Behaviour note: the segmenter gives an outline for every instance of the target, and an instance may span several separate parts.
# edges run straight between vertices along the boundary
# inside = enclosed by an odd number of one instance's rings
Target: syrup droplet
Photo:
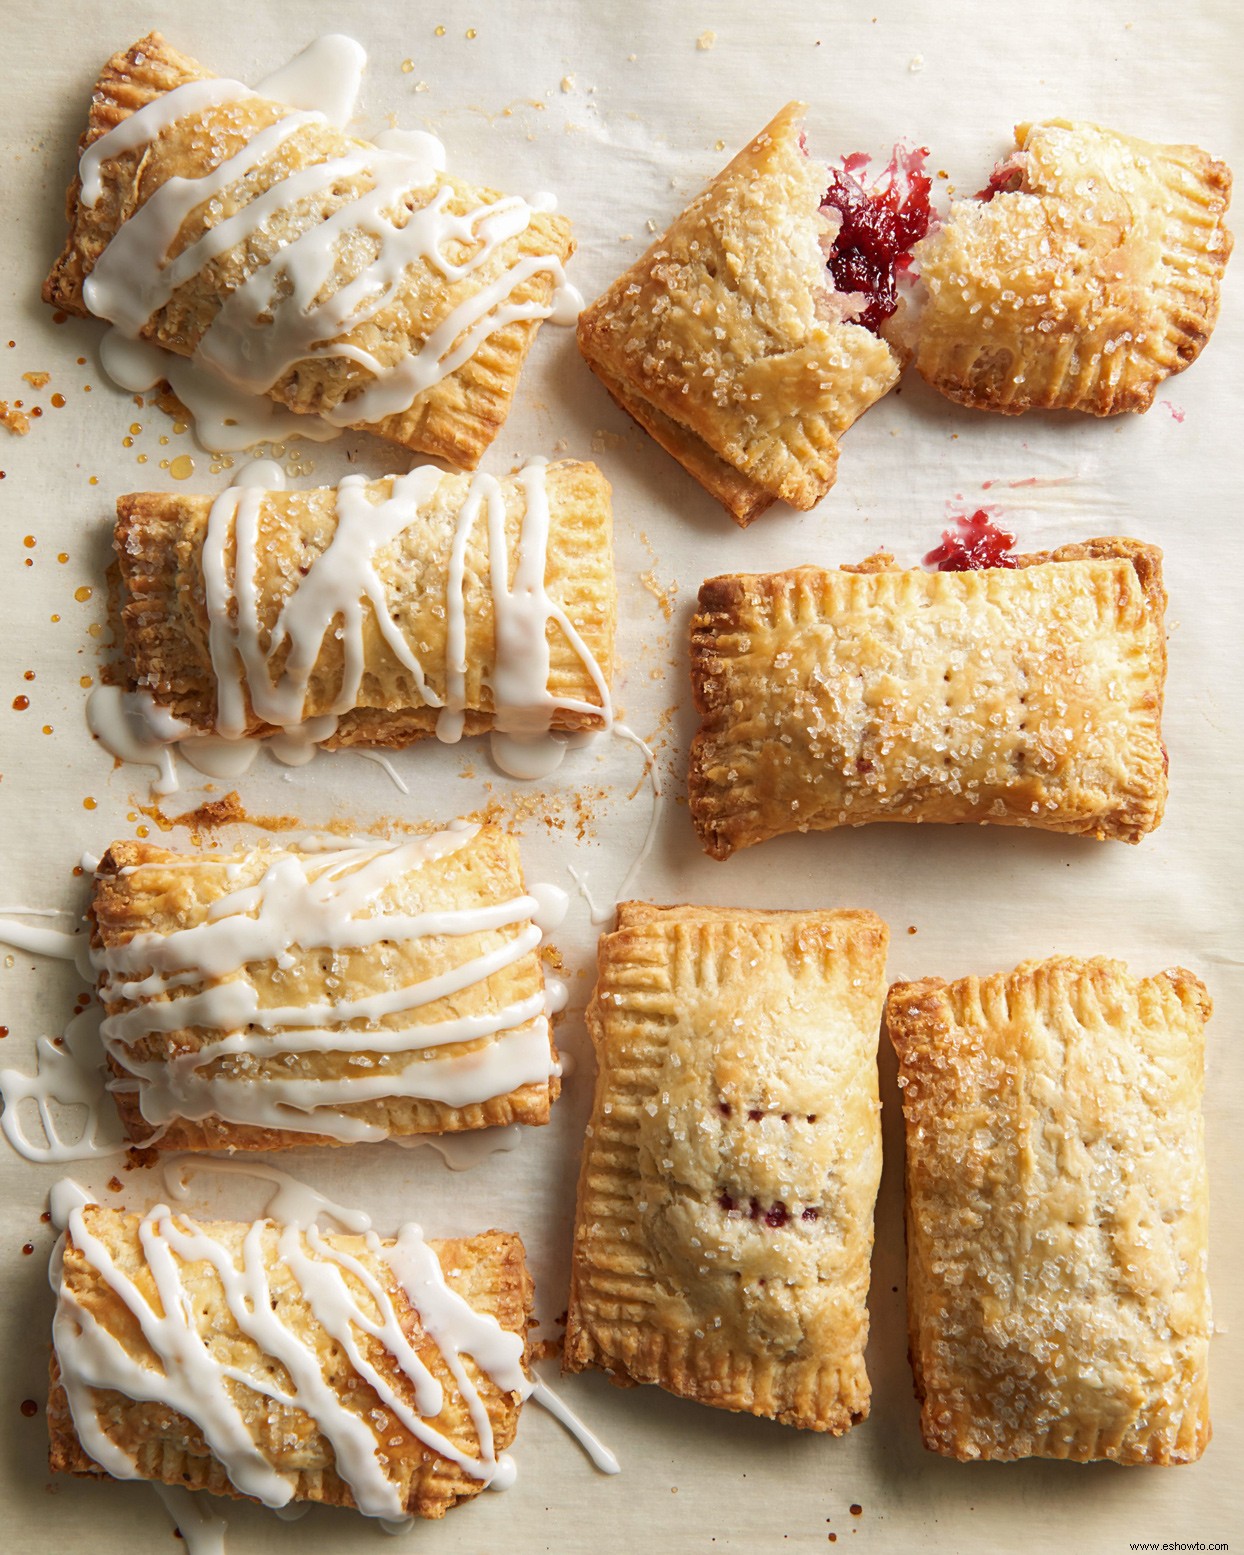
[[[24,695],[19,695],[13,699],[12,706],[14,710],[23,711],[29,708],[29,698]]]
[[[88,796],[83,799],[83,808],[89,811],[94,810],[97,806],[97,801],[92,797]]]
[[[93,591],[91,587],[86,585],[81,585],[75,592],[74,597],[77,602],[86,602],[92,597]]]
[[[27,535],[24,539],[23,543],[26,548],[33,548],[36,544],[36,538],[32,535]]]
[[[28,1242],[22,1246],[22,1255],[29,1256],[34,1253],[34,1243]]]
[[[54,408],[63,408],[66,403],[65,397],[61,393],[57,392],[52,395],[51,399],[51,403]]]
[[[194,473],[195,467],[193,459],[190,455],[182,454],[173,459],[169,466],[169,473],[175,480],[184,480],[188,478]]]
[[[27,1399],[21,1402],[20,1408],[22,1415],[28,1418],[33,1418],[38,1412],[38,1405],[36,1401],[32,1399]]]

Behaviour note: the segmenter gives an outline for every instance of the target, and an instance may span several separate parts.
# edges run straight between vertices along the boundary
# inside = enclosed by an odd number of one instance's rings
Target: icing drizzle
[[[60,1044],[40,1038],[37,1074],[0,1070],[0,1129],[26,1159],[61,1162],[113,1153],[127,1147],[105,1090],[134,1092],[155,1144],[174,1119],[220,1118],[226,1122],[326,1136],[342,1142],[384,1140],[387,1128],[343,1109],[376,1100],[411,1096],[466,1108],[561,1073],[551,1040],[550,1017],[565,1005],[565,987],[557,978],[512,1004],[426,1023],[418,1014],[436,1001],[448,1000],[535,951],[568,910],[567,894],[551,884],[492,905],[407,913],[386,909],[382,897],[401,878],[467,847],[480,828],[461,826],[394,845],[372,842],[277,854],[254,882],[240,884],[213,902],[205,921],[170,933],[138,933],[123,944],[87,951],[87,939],[42,927],[0,920],[0,939],[26,949],[76,960],[83,975],[99,979],[100,999],[71,1022]],[[269,982],[298,979],[316,955],[377,947],[380,956],[400,956],[402,943],[428,936],[453,937],[512,930],[452,970],[373,994],[350,998],[330,973],[322,999],[274,1006],[243,973],[249,964],[275,963]],[[203,1033],[202,1045],[159,1058],[141,1056],[145,1045],[191,1026]],[[106,1082],[100,1061],[106,1052],[121,1075]],[[23,1104],[33,1100],[41,1127],[36,1133]],[[132,870],[177,868],[176,859]],[[241,872],[237,859],[220,862],[225,871]],[[332,1065],[333,1055],[352,1055],[348,1066]],[[68,1123],[84,1111],[86,1120],[75,1133]],[[465,1050],[437,1057],[451,1043]]]
[[[387,133],[374,144],[353,141],[341,155],[291,171],[176,251],[184,223],[213,202],[242,197],[246,180],[291,138],[311,127],[343,124],[349,116],[365,56],[353,40],[337,36],[321,39],[254,92],[235,80],[192,81],[157,97],[85,148],[80,161],[81,204],[92,209],[102,196],[104,163],[150,145],[185,117],[227,114],[236,105],[271,95],[298,104],[258,130],[236,152],[197,177],[169,177],[117,229],[83,286],[84,305],[128,341],[140,341],[175,293],[213,261],[244,244],[252,255],[274,242],[270,225],[281,213],[341,198],[344,184],[364,185],[326,216],[273,247],[273,254],[229,293],[190,357],[244,396],[266,395],[302,361],[331,360],[361,367],[344,398],[317,411],[332,428],[375,422],[407,412],[418,397],[462,367],[494,333],[516,320],[573,319],[575,302],[556,254],[520,255],[488,281],[478,281],[502,247],[525,232],[549,200],[501,196],[458,215],[448,209],[455,190],[444,178],[444,148],[429,135]],[[473,282],[418,346],[387,360],[366,347],[369,323],[400,295],[413,266],[431,267],[449,286]],[[230,413],[226,401],[211,409],[199,434],[208,447],[237,449],[254,418]],[[548,302],[514,300],[514,294],[539,273],[552,276],[555,291]],[[372,253],[345,284],[335,284],[344,251]],[[151,373],[110,345],[122,377]]]
[[[159,792],[173,779],[169,746],[178,743],[194,765],[220,756],[219,740],[229,741],[238,763],[250,764],[259,745],[246,734],[257,719],[283,732],[267,742],[279,759],[293,763],[310,758],[317,743],[333,737],[340,717],[360,704],[365,668],[365,631],[373,622],[389,651],[408,673],[421,703],[439,710],[435,732],[444,744],[460,741],[465,728],[468,636],[466,560],[473,533],[482,525],[486,534],[496,653],[490,684],[494,713],[492,756],[503,771],[524,779],[544,776],[561,763],[568,741],[550,732],[559,712],[595,715],[607,730],[613,723],[609,684],[582,635],[546,586],[551,519],[545,460],[532,460],[517,475],[524,501],[512,578],[504,488],[495,476],[474,474],[455,521],[447,564],[445,598],[446,647],[441,690],[394,620],[376,560],[382,551],[419,523],[446,476],[429,465],[392,478],[388,496],[373,502],[364,476],[346,476],[336,489],[336,525],[331,540],[288,595],[270,632],[265,625],[257,577],[264,545],[261,523],[265,492],[250,484],[231,485],[211,505],[202,557],[211,659],[217,687],[216,736],[203,736],[160,709],[148,693],[99,688],[87,705],[91,729],[115,756],[160,767]],[[598,702],[555,696],[549,690],[551,627],[562,633],[588,674]],[[342,672],[336,697],[325,714],[303,721],[311,676],[330,632],[341,644]]]
[[[63,1249],[54,1254],[52,1276],[59,1298],[52,1332],[68,1403],[83,1448],[116,1479],[142,1478],[138,1463],[103,1427],[94,1390],[108,1390],[175,1410],[193,1422],[237,1490],[277,1509],[288,1505],[296,1490],[296,1477],[275,1467],[253,1439],[240,1403],[248,1392],[309,1416],[332,1448],[335,1467],[364,1516],[397,1519],[407,1512],[400,1486],[389,1477],[372,1410],[352,1409],[324,1375],[317,1347],[287,1323],[270,1281],[274,1268],[293,1280],[303,1305],[386,1415],[385,1433],[400,1429],[483,1484],[509,1472],[496,1447],[488,1411],[465,1357],[500,1389],[526,1399],[534,1387],[523,1366],[524,1339],[470,1306],[446,1281],[438,1258],[418,1227],[407,1223],[388,1246],[369,1228],[357,1252],[320,1232],[313,1221],[277,1226],[265,1219],[250,1224],[238,1245],[162,1203],[142,1216],[138,1229],[145,1279],[153,1285],[158,1308],[89,1226],[85,1206],[76,1203],[66,1214],[73,1245],[134,1318],[159,1367],[137,1360],[62,1280]],[[211,1270],[234,1324],[261,1352],[258,1366],[221,1360],[195,1316],[197,1304],[184,1276],[190,1268],[199,1282]],[[473,1424],[474,1451],[447,1436],[434,1425],[445,1401],[443,1385],[407,1337],[393,1294],[402,1290],[454,1382]],[[414,1401],[394,1384],[397,1373],[409,1383]],[[374,1359],[377,1342],[389,1358],[381,1368]]]

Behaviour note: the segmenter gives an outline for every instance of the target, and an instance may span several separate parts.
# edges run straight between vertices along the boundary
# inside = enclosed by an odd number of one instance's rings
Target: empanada
[[[533,1288],[519,1237],[503,1232],[427,1243],[416,1225],[405,1225],[396,1238],[322,1233],[313,1226],[204,1222],[159,1205],[142,1217],[88,1204],[71,1212],[58,1279],[48,1419],[52,1470],[157,1482],[283,1506],[300,1500],[355,1508],[374,1518],[439,1517],[495,1480],[531,1384],[525,1368]]]
[[[1179,967],[1142,980],[1114,960],[1062,958],[1023,964],[1011,973],[946,983],[937,977],[891,987],[885,1024],[898,1055],[906,1130],[909,1343],[926,1447],[962,1459],[1052,1458],[1181,1464],[1198,1458],[1210,1438],[1207,1387],[1210,1310],[1207,1280],[1207,1187],[1201,1106],[1209,996],[1197,977]]]
[[[121,1118],[134,1143],[168,1149],[262,1149],[355,1142],[547,1120],[560,1075],[548,1017],[555,1004],[545,986],[539,949],[549,904],[525,891],[515,838],[491,826],[461,826],[440,833],[308,853],[268,845],[233,854],[178,855],[142,842],[114,843],[97,868],[91,901],[92,955],[105,1014],[102,1032]]]
[[[67,199],[71,234],[43,289],[45,301],[68,312],[108,319],[127,336],[149,340],[218,374],[237,388],[473,469],[506,418],[522,363],[542,319],[549,316],[573,245],[566,219],[446,175],[431,149],[372,145],[333,127],[322,114],[298,111],[209,73],[153,33],[107,62],[92,96],[79,169]]]
[[[129,679],[193,731],[237,738],[308,726],[324,746],[401,746],[436,733],[444,741],[490,729],[525,740],[556,730],[594,730],[608,725],[616,611],[609,485],[595,465],[565,461],[548,466],[534,462],[512,477],[448,474],[430,466],[374,481],[348,476],[339,487],[285,493],[236,486],[213,499],[176,493],[139,493],[119,499],[115,543],[121,576],[123,644]]]
[[[836,290],[827,265],[842,218],[826,201],[831,173],[805,150],[801,126],[805,105],[791,102],[726,168],[655,243],[580,316],[578,339],[583,356],[614,398],[744,526],[779,499],[803,510],[815,506],[835,481],[839,436],[898,380],[901,359],[882,338],[851,320],[866,308],[864,296]]]
[[[916,369],[939,393],[974,408],[1012,413],[1041,408],[1075,409],[1097,415],[1147,410],[1163,380],[1191,365],[1207,342],[1218,317],[1220,283],[1233,243],[1224,223],[1232,182],[1228,168],[1193,145],[1157,145],[1087,123],[1052,120],[1016,128],[1017,150],[977,198],[955,203],[947,220],[913,248],[916,283],[883,333],[900,349],[912,352]]]
[[[587,1014],[599,1064],[596,1093],[580,1175],[565,1356],[567,1370],[601,1367],[620,1383],[653,1383],[700,1402],[839,1435],[868,1414],[870,1391],[864,1361],[873,1216],[881,1159],[876,1049],[887,942],[886,925],[867,911],[758,911],[622,903],[616,931],[600,938],[597,986]]]
[[[1166,756],[1160,729],[1166,662],[1160,551],[1130,539],[1106,538],[1013,558],[1014,566],[957,572],[801,568],[773,575],[726,575],[704,583],[690,643],[693,690],[703,722],[691,748],[689,790],[692,818],[705,849],[717,859],[778,834],[881,821],[984,823],[1034,827],[1136,842],[1161,820],[1166,794]]]

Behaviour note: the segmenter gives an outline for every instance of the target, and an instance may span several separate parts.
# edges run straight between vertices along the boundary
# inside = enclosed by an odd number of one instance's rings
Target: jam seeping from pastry
[[[844,158],[842,168],[833,170],[832,179],[821,206],[823,212],[836,214],[841,223],[827,262],[837,292],[862,295],[868,299],[865,309],[852,320],[875,333],[897,308],[897,276],[911,265],[911,250],[926,234],[933,216],[930,201],[931,179],[923,171],[928,148],[910,149],[897,145],[882,178],[868,188],[859,180],[869,158],[860,153]]]
[[[940,571],[966,571],[990,568],[1014,568],[1019,564],[1011,553],[1016,537],[993,522],[986,510],[978,509],[973,514],[954,517],[950,528],[943,531],[941,543],[923,557],[924,566]]]

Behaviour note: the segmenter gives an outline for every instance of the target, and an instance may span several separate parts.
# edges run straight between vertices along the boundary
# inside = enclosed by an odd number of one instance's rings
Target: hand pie
[[[914,247],[913,259],[919,282],[885,331],[897,348],[912,351],[918,371],[939,393],[974,408],[1012,413],[1042,408],[1075,409],[1100,416],[1148,409],[1161,382],[1192,364],[1208,340],[1218,316],[1220,283],[1233,242],[1223,223],[1232,183],[1227,167],[1194,146],[1160,146],[1088,124],[1054,120],[1016,127],[1017,150],[976,199],[956,202],[947,221]]]
[[[608,726],[616,607],[609,486],[594,464],[533,463],[514,477],[448,474],[429,466],[371,482],[350,475],[337,487],[285,494],[235,486],[212,498],[144,492],[119,499],[115,544],[121,572],[124,647],[130,681],[194,732],[237,738],[305,727],[325,746],[401,746],[433,734],[450,741],[488,729],[529,741],[556,730],[594,730]]]
[[[1210,1310],[1207,1280],[1207,1186],[1201,1111],[1205,1026],[1212,1004],[1200,980],[1180,967],[1140,980],[1117,961],[1058,958],[988,977],[896,983],[887,997],[886,1026],[898,1056],[905,1120],[910,1351],[926,1447],[962,1459],[1052,1458],[1181,1464],[1199,1458],[1210,1437],[1207,1379]]]
[[[1013,566],[961,572],[801,568],[773,575],[727,575],[704,583],[692,629],[691,664],[695,701],[703,720],[691,748],[689,786],[692,818],[706,851],[718,858],[775,835],[881,821],[984,823],[1026,826],[1136,842],[1161,820],[1166,791],[1166,756],[1159,732],[1166,667],[1160,551],[1131,540],[1108,538],[1011,559]]]
[[[494,1480],[528,1393],[526,1330],[534,1292],[518,1236],[497,1231],[466,1239],[426,1243],[417,1225],[403,1226],[396,1239],[322,1233],[314,1226],[194,1221],[161,1205],[142,1217],[89,1204],[71,1212],[63,1254],[52,1266],[57,1297],[48,1417],[52,1470],[157,1482],[280,1506],[303,1501],[350,1507],[377,1518],[438,1517]]]
[[[546,993],[539,950],[547,908],[524,888],[515,838],[492,827],[462,826],[401,841],[307,853],[267,846],[236,854],[179,855],[138,841],[114,843],[97,868],[91,905],[92,955],[105,1014],[102,1032],[121,1118],[134,1143],[166,1149],[265,1149],[354,1142],[548,1120],[560,1076],[548,1018],[555,992]]]
[[[900,359],[885,341],[851,319],[866,310],[867,296],[837,290],[827,265],[844,218],[826,199],[831,173],[805,151],[800,121],[806,105],[792,102],[744,149],[637,262],[580,316],[578,339],[583,356],[616,400],[744,527],[778,499],[804,510],[815,506],[835,481],[839,436],[898,380]]]
[[[333,126],[322,113],[303,112],[210,74],[153,33],[107,62],[93,93],[78,173],[68,195],[69,238],[43,289],[46,302],[71,313],[104,317],[128,337],[143,338],[194,361],[243,390],[471,469],[504,422],[526,352],[542,319],[549,316],[573,245],[566,219],[448,176],[430,137],[371,145]]]
[[[652,1383],[698,1402],[777,1419],[786,1424],[840,1435],[868,1414],[870,1390],[864,1362],[874,1203],[882,1164],[876,1053],[887,940],[885,924],[868,912],[767,911],[655,906],[632,902],[618,907],[618,929],[600,940],[597,985],[588,1013],[599,1074],[580,1176],[564,1364],[568,1371],[600,1366],[618,1383]]]

